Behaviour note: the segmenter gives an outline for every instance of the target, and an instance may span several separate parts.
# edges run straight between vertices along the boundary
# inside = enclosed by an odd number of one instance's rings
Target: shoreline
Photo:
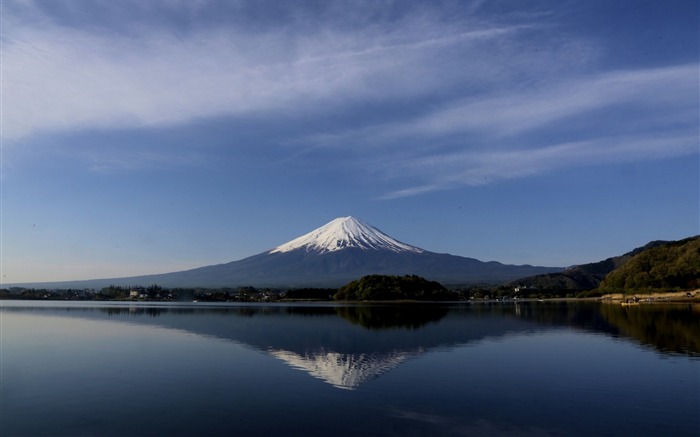
[[[652,303],[677,303],[700,302],[700,288],[692,291],[666,292],[641,293],[631,294],[615,293],[607,294],[595,299],[607,303],[616,303],[620,304],[629,303],[641,303],[645,304]]]
[[[506,299],[502,300],[494,299],[477,299],[449,301],[427,301],[403,299],[399,300],[386,300],[344,301],[303,299],[255,300],[244,301],[188,300],[128,299],[83,299],[49,298],[23,298],[16,296],[0,296],[0,301],[72,302],[106,302],[130,304],[137,303],[199,303],[258,304],[262,303],[275,304],[330,304],[345,305],[372,304],[387,305],[396,304],[400,305],[471,304],[507,304],[561,302],[597,302],[606,304],[639,305],[675,303],[700,303],[700,289],[689,292],[674,292],[626,295],[621,293],[614,293],[596,297],[587,297],[581,298],[571,297]]]

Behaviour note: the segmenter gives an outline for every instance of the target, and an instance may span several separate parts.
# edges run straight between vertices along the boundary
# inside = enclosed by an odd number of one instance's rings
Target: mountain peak
[[[377,229],[352,216],[337,218],[319,228],[289,242],[279,246],[268,253],[283,253],[301,249],[310,252],[326,253],[351,248],[359,248],[365,250],[388,250],[394,252],[408,252],[423,253],[422,249],[395,240]]]

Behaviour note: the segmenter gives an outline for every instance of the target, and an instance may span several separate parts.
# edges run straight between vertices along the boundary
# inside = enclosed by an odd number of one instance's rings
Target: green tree
[[[354,281],[340,288],[333,298],[337,300],[361,301],[368,300],[421,300],[425,301],[438,300],[456,300],[459,295],[448,290],[440,284],[434,281],[429,281],[415,275],[398,276],[370,275]]]

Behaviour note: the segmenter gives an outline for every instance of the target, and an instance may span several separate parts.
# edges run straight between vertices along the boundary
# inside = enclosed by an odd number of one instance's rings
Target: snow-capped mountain
[[[302,249],[307,252],[326,253],[351,248],[357,248],[365,250],[386,250],[394,252],[408,252],[421,253],[425,250],[397,241],[375,228],[352,216],[338,218],[315,230],[273,249],[268,253],[284,253]]]
[[[562,268],[505,265],[494,261],[484,262],[471,258],[431,252],[399,241],[354,217],[345,217],[336,219],[317,229],[268,251],[226,264],[212,265],[179,272],[144,276],[52,283],[20,284],[25,286],[59,288],[100,288],[112,285],[128,286],[157,284],[163,287],[201,287],[212,288],[245,286],[282,288],[323,287],[339,287],[368,274],[399,275],[416,275],[448,285],[482,283],[501,283],[539,274],[561,272]]]

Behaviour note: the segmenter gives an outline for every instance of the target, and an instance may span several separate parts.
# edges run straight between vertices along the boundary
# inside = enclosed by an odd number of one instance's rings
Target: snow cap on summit
[[[310,252],[326,253],[349,248],[359,248],[365,250],[388,250],[394,252],[406,252],[423,253],[422,249],[395,240],[377,229],[351,216],[335,219],[321,227],[289,242],[279,246],[268,253],[283,253],[301,249]]]

